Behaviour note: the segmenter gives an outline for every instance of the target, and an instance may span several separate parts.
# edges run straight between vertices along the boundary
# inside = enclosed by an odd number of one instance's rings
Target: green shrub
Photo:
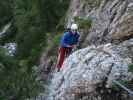
[[[103,0],[86,0],[87,4],[91,6],[89,7],[99,7],[102,1]]]
[[[28,70],[29,66],[28,68],[26,59],[25,61],[18,61],[13,58],[15,57],[11,57],[7,55],[6,56],[5,50],[1,49],[0,50],[0,81],[1,79],[0,86],[0,100],[25,100],[27,98],[31,98],[37,95],[38,95],[38,94],[41,89],[40,90],[41,86],[40,83],[36,79],[37,77],[35,73],[37,73],[33,70],[30,71]]]
[[[36,64],[38,58],[43,48],[48,46],[46,46],[47,38],[47,34],[45,33],[51,33],[51,31],[55,31],[56,29],[56,27],[61,17],[62,18],[66,12],[69,2],[69,0],[61,2],[59,0],[55,0],[53,3],[53,0],[14,0],[14,19],[15,25],[17,29],[16,40],[18,46],[17,47],[17,54],[16,52],[17,58],[19,58],[21,60],[26,59],[28,58],[32,65]]]
[[[60,43],[60,39],[62,34],[60,33],[56,35],[55,36],[53,40],[53,43],[58,46]]]
[[[133,73],[133,64],[130,64],[128,67],[128,71]]]
[[[53,36],[53,35],[49,35],[49,38],[48,39],[49,39],[47,42],[47,44],[46,47],[45,47],[46,49],[45,50],[49,52],[49,55],[55,56],[57,54],[57,51],[60,44],[60,40],[63,33],[63,32],[57,32],[56,35]],[[51,40],[49,41],[49,40]],[[53,49],[53,48],[55,48]]]
[[[112,90],[116,91],[120,91],[122,88],[119,86],[115,84],[113,84],[112,89]],[[118,82],[125,86],[127,86],[129,82],[130,81],[124,80],[119,80]]]
[[[82,18],[78,16],[77,15],[74,19],[74,20],[79,26],[79,28],[87,30],[88,28],[89,30],[92,25],[92,19],[90,17],[86,17]]]
[[[120,87],[114,84],[112,86],[112,90],[115,91],[120,91]]]
[[[15,41],[17,44],[17,51],[15,56],[13,57],[6,55],[4,50],[0,50],[0,100],[10,100],[10,98],[13,98],[13,100],[25,100],[25,98],[29,98],[34,96],[37,95],[40,86],[39,85],[38,81],[36,81],[36,76],[34,71],[33,70],[33,66],[39,64],[37,63],[38,61],[43,48],[47,47],[47,37],[50,37],[45,33],[49,32],[52,37],[51,32],[55,31],[57,25],[59,21],[64,15],[66,12],[70,0],[62,0],[64,2],[61,2],[61,0],[55,0],[56,1],[50,0],[2,0],[0,5],[0,14],[1,18],[0,23],[0,27],[4,24],[12,19],[13,24],[15,29],[10,29],[16,32],[14,33],[16,34],[12,34],[5,37],[1,40],[0,41],[1,45],[7,42]],[[59,43],[59,35],[55,36],[53,34],[52,40],[55,44],[56,45],[60,44]],[[10,8],[9,4],[13,5],[11,10]],[[10,3],[7,1],[11,1]],[[9,16],[7,15],[11,15],[11,17]],[[52,50],[52,52],[54,51],[56,50]]]
[[[63,31],[64,29],[65,19],[65,15],[64,18],[63,16],[56,27],[57,30],[59,31]]]
[[[1,30],[2,26],[7,24],[8,22],[9,24],[9,20],[10,22],[13,17],[12,9],[11,4],[11,0],[1,0],[0,3],[0,28]]]

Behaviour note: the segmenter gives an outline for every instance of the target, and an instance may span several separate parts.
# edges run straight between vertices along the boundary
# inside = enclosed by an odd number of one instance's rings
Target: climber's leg
[[[62,47],[61,47],[59,51],[58,59],[57,63],[57,67],[59,70],[62,66],[64,61],[66,48]]]
[[[60,49],[62,48],[59,48],[58,51],[58,56],[56,66],[57,69],[59,65],[60,55]]]

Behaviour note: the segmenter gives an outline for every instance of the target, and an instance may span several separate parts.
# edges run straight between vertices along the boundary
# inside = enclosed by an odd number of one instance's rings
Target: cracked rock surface
[[[75,52],[71,55],[65,61],[62,69],[61,72],[57,73],[55,73],[50,86],[49,87],[49,98],[48,96],[47,100],[79,100],[75,97],[81,94],[87,94],[88,97],[95,97],[96,89],[99,87],[105,87],[109,88],[112,84],[112,80],[127,80],[128,74],[128,64],[131,63],[131,58],[124,55],[124,50],[128,47],[124,46],[126,47],[122,46],[126,43],[127,43],[131,46],[132,46],[131,39],[130,41],[126,41],[124,42],[120,45],[119,46],[110,44],[102,45],[95,47],[96,46],[91,46],[77,51]],[[100,100],[102,100],[97,98],[102,98],[99,96],[90,100]],[[89,100],[90,99],[83,99],[85,100]],[[121,54],[119,53],[120,51],[121,53]]]
[[[71,0],[71,5],[70,5],[66,20],[66,25],[69,26],[73,23],[73,18],[76,16],[84,17],[88,17],[89,16],[92,20],[92,26],[88,33],[83,32],[81,35],[87,34],[86,35],[86,37],[82,39],[84,40],[84,46],[88,46],[88,44],[94,45],[99,45],[111,42],[116,42],[117,39],[119,43],[119,40],[126,40],[133,37],[133,0]]]

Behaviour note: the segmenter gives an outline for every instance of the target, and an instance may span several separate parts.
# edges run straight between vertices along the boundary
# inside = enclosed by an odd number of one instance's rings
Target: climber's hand
[[[71,48],[76,48],[76,45],[71,45]]]

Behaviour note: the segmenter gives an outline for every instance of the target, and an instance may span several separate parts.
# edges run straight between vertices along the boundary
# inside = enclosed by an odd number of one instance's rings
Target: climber
[[[57,71],[59,72],[61,68],[64,61],[64,58],[70,54],[73,48],[75,48],[78,42],[79,42],[79,38],[80,36],[78,30],[77,32],[78,27],[77,24],[72,24],[70,30],[69,31],[65,31],[61,39],[61,45],[59,49],[57,62],[56,67],[57,67]]]

